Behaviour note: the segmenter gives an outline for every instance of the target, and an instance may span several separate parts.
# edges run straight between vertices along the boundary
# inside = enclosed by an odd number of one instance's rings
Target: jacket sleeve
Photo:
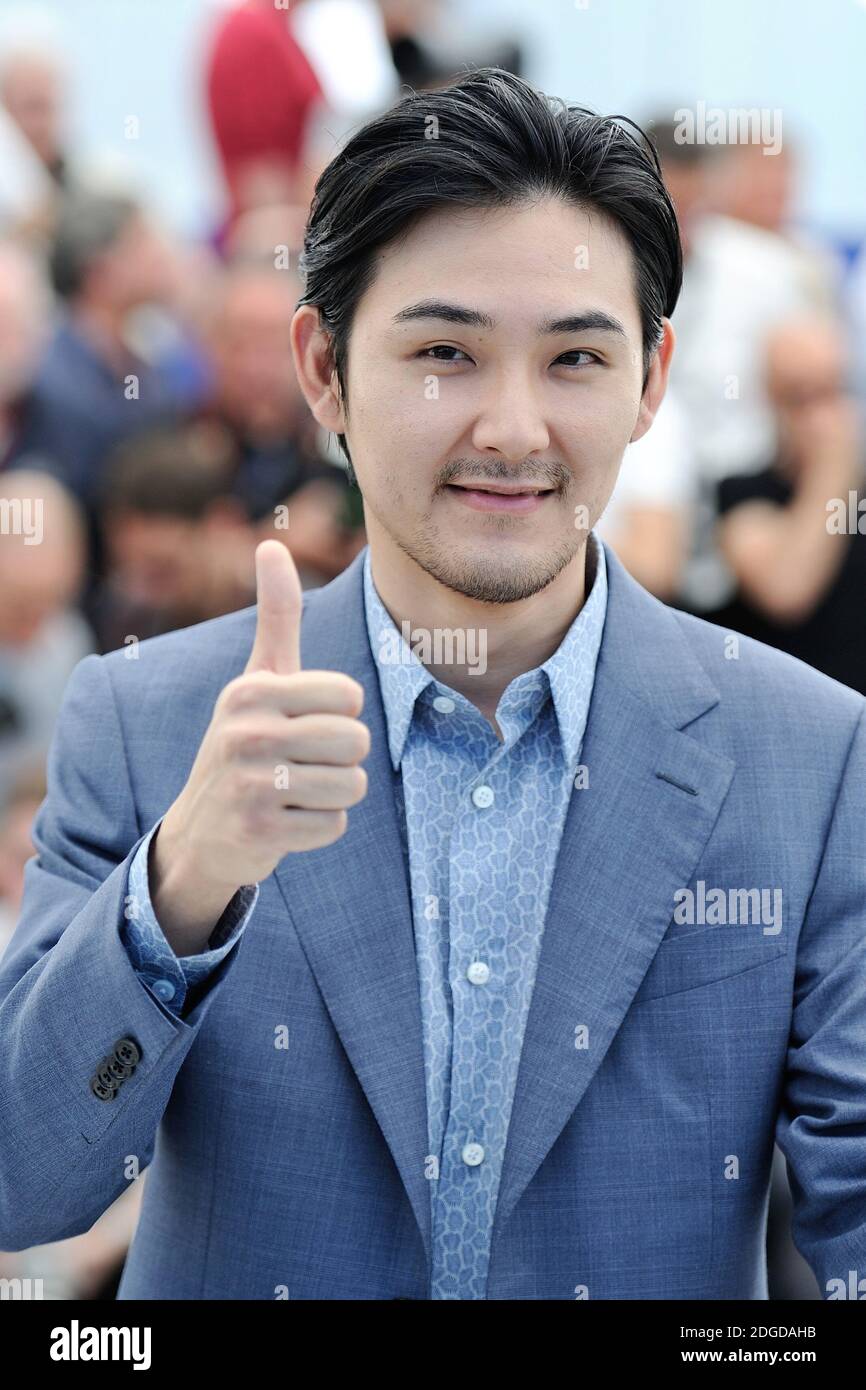
[[[850,1272],[866,1280],[866,722],[861,712],[850,747],[822,857],[799,940],[793,1010],[783,1094],[775,1137],[786,1159],[793,1200],[793,1237],[815,1274],[823,1298],[852,1296],[839,1290],[850,1285]]]
[[[0,1249],[14,1251],[84,1233],[129,1184],[128,1168],[116,1155],[135,1155],[139,1172],[151,1161],[157,1130],[176,1077],[241,946],[238,942],[197,990],[196,1004],[182,1019],[169,1012],[139,978],[122,940],[130,865],[149,828],[138,823],[107,657],[89,655],[79,662],[68,681],[48,756],[46,796],[35,817],[32,833],[36,852],[26,865],[21,916],[0,964]]]
[[[258,885],[251,885],[240,888],[227,906],[209,939],[208,949],[191,956],[177,957],[157,919],[150,896],[148,867],[150,842],[161,821],[157,821],[139,845],[131,862],[121,938],[138,976],[146,986],[176,1016],[183,1017],[189,991],[207,979],[245,929],[259,895]]]

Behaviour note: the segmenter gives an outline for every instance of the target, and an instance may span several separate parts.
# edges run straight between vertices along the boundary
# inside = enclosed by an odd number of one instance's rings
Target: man
[[[94,651],[93,636],[78,607],[85,576],[86,529],[78,502],[57,481],[44,473],[22,469],[0,474],[0,764],[0,808],[22,774],[44,764],[69,676],[85,655]]]
[[[43,355],[30,394],[26,417],[10,451],[9,463],[45,467],[62,481],[90,512],[95,505],[109,451],[141,429],[176,418],[186,402],[163,363],[146,360],[130,343],[130,317],[144,306],[169,302],[176,290],[176,266],[171,249],[144,211],[127,196],[78,193],[64,200],[59,213],[49,262],[54,287],[67,309]]]
[[[121,646],[135,636],[138,640],[238,610],[254,599],[254,567],[255,531],[240,500],[230,493],[236,464],[230,441],[219,428],[198,423],[144,433],[125,443],[111,458],[102,497],[101,517],[107,573],[92,605],[91,616],[102,652]]]
[[[691,447],[690,459],[694,497],[691,545],[682,574],[680,604],[703,617],[714,613],[731,598],[735,584],[716,545],[716,496],[719,479],[753,468],[755,458],[773,446],[773,419],[760,369],[764,338],[775,325],[793,316],[811,312],[814,298],[793,245],[777,232],[744,222],[735,213],[745,200],[731,198],[726,191],[735,169],[774,181],[778,155],[764,154],[766,144],[755,146],[756,156],[737,147],[681,144],[684,134],[678,121],[656,121],[652,135],[684,234],[685,259],[683,285],[673,322],[679,346],[671,372],[671,386],[685,414]]]
[[[0,34],[0,102],[19,129],[50,178],[59,187],[67,187],[70,181],[70,162],[68,152],[67,73],[56,36],[37,21],[35,33],[24,32],[16,39],[15,32]]]
[[[298,0],[276,6],[269,0],[244,0],[221,14],[211,37],[206,62],[205,84],[208,113],[230,201],[229,222],[220,232],[220,240],[229,232],[232,221],[246,210],[274,201],[302,201],[303,164],[310,122],[322,102],[321,85],[305,53],[295,37],[288,12],[297,8]]]
[[[774,1134],[794,1174],[798,1241],[822,1285],[866,1261],[866,856],[864,700],[778,652],[726,634],[649,596],[593,536],[627,444],[645,434],[664,394],[681,260],[675,216],[650,150],[628,125],[549,101],[516,77],[485,68],[440,92],[406,99],[351,139],[321,178],[305,238],[306,288],[291,328],[298,377],[317,422],[341,438],[363,493],[369,545],[335,582],[303,595],[284,546],[258,547],[258,607],[143,643],[134,662],[118,652],[83,662],[70,683],[35,830],[21,919],[0,971],[0,1245],[12,1249],[84,1230],[123,1188],[130,1170],[150,1164],[140,1223],[119,1290],[120,1299],[698,1299],[765,1298],[764,1220]]]
[[[12,240],[0,240],[0,474],[19,451],[19,440],[26,435],[33,419],[35,404],[32,388],[39,361],[48,336],[51,305],[50,293],[38,261],[22,244]]]
[[[316,428],[298,385],[291,352],[291,323],[301,288],[294,271],[274,268],[272,242],[268,260],[258,253],[229,266],[216,289],[212,313],[204,336],[212,367],[212,391],[201,417],[229,435],[237,458],[231,491],[265,536],[273,533],[274,521],[288,514],[290,526],[275,534],[289,538],[296,564],[310,587],[336,577],[360,548],[343,522],[349,491],[344,470],[319,456]]]

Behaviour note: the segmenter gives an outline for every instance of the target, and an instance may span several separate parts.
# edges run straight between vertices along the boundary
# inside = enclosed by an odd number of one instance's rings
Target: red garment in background
[[[302,154],[307,119],[322,90],[314,71],[291,31],[288,12],[269,3],[263,5],[252,0],[230,11],[218,24],[209,56],[206,81],[211,122],[232,200],[232,216],[238,211],[238,183],[245,166],[265,160],[295,174]]]

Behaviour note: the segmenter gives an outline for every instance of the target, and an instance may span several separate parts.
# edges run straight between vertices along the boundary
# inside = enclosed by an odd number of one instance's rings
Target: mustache
[[[552,462],[541,464],[537,461],[519,465],[510,465],[500,461],[489,461],[455,460],[443,469],[437,478],[437,487],[442,488],[456,481],[463,483],[474,481],[499,482],[512,482],[518,479],[528,487],[549,487],[561,492],[566,490],[571,481],[571,473],[564,465]]]

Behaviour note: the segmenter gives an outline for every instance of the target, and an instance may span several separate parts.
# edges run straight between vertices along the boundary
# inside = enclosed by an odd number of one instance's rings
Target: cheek
[[[600,462],[609,455],[621,456],[637,423],[640,404],[639,386],[635,390],[623,383],[609,389],[588,394],[581,400],[572,420],[572,427],[581,431]]]
[[[443,400],[440,382],[440,399],[431,399],[426,392],[423,374],[403,374],[397,369],[374,368],[359,380],[350,381],[348,432],[350,444],[379,475],[387,471],[391,461],[412,456],[418,458],[435,459],[442,448],[443,428],[448,406]]]

